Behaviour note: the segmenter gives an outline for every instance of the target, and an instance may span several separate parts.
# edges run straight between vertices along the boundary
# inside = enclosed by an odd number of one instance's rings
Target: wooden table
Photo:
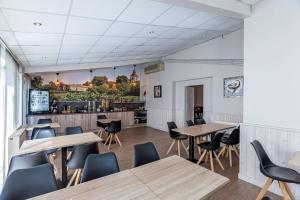
[[[288,160],[288,166],[297,171],[298,171],[299,174],[300,172],[300,151],[298,151],[294,153],[292,157]]]
[[[172,129],[173,131],[178,132],[182,134],[190,136],[189,137],[189,160],[193,162],[197,162],[196,161],[194,157],[194,139],[195,137],[204,136],[220,131],[228,129],[233,128],[236,126],[234,125],[218,123],[210,123],[208,124],[196,125],[188,127]]]
[[[112,122],[113,121],[120,121],[120,119],[112,118],[108,118],[106,119],[102,119],[96,120],[99,122],[104,124],[108,124]]]
[[[173,156],[155,162],[108,176],[97,179],[87,182],[68,188],[63,189],[50,193],[39,196],[33,199],[39,200],[54,199],[60,200],[65,199],[70,199],[74,200],[81,199],[159,199],[205,199],[217,190],[229,182],[229,179],[188,161],[178,156]]]
[[[67,180],[67,169],[66,165],[67,159],[67,147],[83,144],[89,143],[100,142],[101,140],[97,135],[92,132],[87,133],[70,135],[60,136],[49,138],[38,139],[32,140],[28,140],[24,141],[22,145],[17,154],[19,155],[22,154],[26,154],[36,152],[45,151],[47,150],[61,148],[61,165],[62,163],[61,170],[61,180],[64,186],[66,184]]]
[[[24,128],[28,131],[31,131],[35,128],[40,128],[50,126],[52,128],[60,128],[60,124],[56,122],[54,123],[39,124],[29,125],[28,125]]]

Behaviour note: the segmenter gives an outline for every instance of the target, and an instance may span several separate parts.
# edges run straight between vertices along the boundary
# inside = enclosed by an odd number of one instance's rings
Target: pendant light
[[[55,85],[58,86],[60,85],[59,77],[59,73],[56,73],[56,79],[58,80],[55,81]]]
[[[89,87],[92,88],[93,86],[92,82],[93,74],[93,70],[90,70],[90,76]]]

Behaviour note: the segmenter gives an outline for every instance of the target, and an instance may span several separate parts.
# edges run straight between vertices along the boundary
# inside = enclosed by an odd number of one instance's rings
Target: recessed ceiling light
[[[154,33],[153,29],[152,31],[149,31],[149,34],[154,34]]]
[[[42,24],[41,22],[40,22],[34,22],[33,25],[38,27],[43,25]]]

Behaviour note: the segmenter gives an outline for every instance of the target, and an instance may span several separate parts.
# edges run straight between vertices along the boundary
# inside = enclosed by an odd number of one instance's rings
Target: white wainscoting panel
[[[257,140],[261,142],[272,161],[276,164],[283,166],[287,166],[288,159],[292,156],[294,152],[300,150],[300,130],[294,130],[285,128],[281,128],[266,126],[251,124],[242,124],[241,128],[241,132],[240,153],[241,153],[239,178],[245,181],[249,182],[258,186],[262,187],[266,179],[266,177],[260,173],[259,166],[259,162],[251,143],[253,140]],[[300,185],[290,184],[291,188],[296,196],[296,199],[300,199]],[[270,189],[273,192],[281,195],[278,184],[274,182]]]

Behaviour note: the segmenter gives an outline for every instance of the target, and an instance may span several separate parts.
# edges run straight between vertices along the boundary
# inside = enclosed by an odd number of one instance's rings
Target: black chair
[[[186,120],[187,126],[194,126],[194,122],[191,120],[187,120],[187,122]]]
[[[48,163],[49,162],[47,156],[45,152],[36,152],[38,153],[34,153],[22,155],[17,155],[12,157],[10,163],[8,171],[8,176],[14,171],[20,169],[24,169],[33,167]]]
[[[64,133],[66,135],[70,135],[83,133],[83,131],[81,127],[82,126],[76,126],[74,127],[66,127]],[[68,152],[67,160],[69,160],[72,153],[72,151],[73,147],[69,147],[67,148]]]
[[[198,119],[196,119],[194,120],[194,124],[197,125],[206,124],[206,121],[202,118]]]
[[[294,170],[292,169],[278,166],[273,163],[268,156],[260,142],[256,140],[255,140],[251,143],[255,150],[260,163],[260,169],[261,173],[268,177],[267,181],[266,182],[258,196],[257,199],[261,199],[266,193],[274,180],[278,181],[280,188],[283,193],[284,199],[296,199],[290,189],[287,183],[291,183],[300,184],[300,174]]]
[[[208,153],[209,153],[211,168],[212,171],[214,171],[213,156],[214,155],[218,163],[222,169],[223,171],[224,169],[224,168],[215,151],[216,150],[220,148],[220,143],[222,138],[224,134],[225,133],[219,133],[213,137],[211,142],[205,142],[198,145],[204,150],[204,151],[202,155],[200,157],[197,163],[198,164],[200,164],[206,154],[208,159]],[[207,162],[207,159],[206,160]]]
[[[93,143],[91,144],[84,144],[76,146],[73,147],[73,152],[71,156],[69,162],[68,160],[67,165],[68,169],[75,169],[75,171],[70,180],[67,186],[68,187],[70,187],[74,181],[74,185],[77,185],[79,182],[79,178],[78,178],[75,180],[76,177],[80,177],[81,173],[85,163],[86,159],[87,158],[89,154],[98,154],[99,152],[98,145],[97,143]]]
[[[177,150],[179,157],[181,153],[180,148],[181,144],[182,145],[186,153],[188,154],[188,150],[184,144],[183,141],[184,140],[188,139],[188,136],[181,134],[177,132],[176,132],[172,130],[177,128],[177,124],[176,126],[175,122],[167,122],[169,132],[170,136],[173,140],[173,141],[169,148],[167,152],[168,155],[174,145],[176,141],[177,143]]]
[[[230,167],[232,167],[232,150],[233,150],[238,158],[240,158],[237,146],[235,145],[238,145],[240,141],[240,129],[238,128],[234,128],[232,132],[228,137],[224,137],[224,135],[222,139],[221,138],[221,143],[225,144],[224,145],[220,152],[219,151],[218,157],[223,156],[224,156],[226,151],[227,151],[227,156],[229,159]]]
[[[38,124],[45,124],[52,123],[52,119],[48,118],[44,119],[40,119],[38,120]]]
[[[82,174],[81,179],[81,183],[85,182],[105,176],[119,172],[119,167],[117,159],[114,153],[112,152],[108,152],[110,153],[100,154],[91,154],[87,157]]]
[[[111,121],[111,122],[108,126],[106,130],[106,131],[108,134],[108,136],[105,142],[105,145],[109,144],[108,145],[108,151],[110,148],[110,146],[112,142],[113,136],[114,138],[114,139],[118,142],[121,147],[122,145],[122,143],[121,143],[117,134],[121,131],[121,120],[117,120],[119,121]]]
[[[152,162],[156,161],[160,159],[157,151],[153,143],[149,142],[148,143],[140,144],[136,144],[134,147],[134,151],[135,155],[134,162],[135,167],[136,167]]]
[[[270,197],[266,196],[261,199],[263,200],[272,200]]]
[[[48,163],[30,168],[24,169],[19,169],[12,172],[7,178],[4,185],[0,198],[0,200],[22,200],[30,198],[47,193],[52,192],[58,189],[57,186],[55,177],[53,171],[52,165]]]
[[[105,131],[105,130],[108,125],[109,124],[102,123],[99,121],[98,120],[105,119],[107,119],[107,116],[105,115],[98,115],[97,118],[97,122],[97,126],[101,128],[99,130],[97,134],[102,140],[102,136]]]

